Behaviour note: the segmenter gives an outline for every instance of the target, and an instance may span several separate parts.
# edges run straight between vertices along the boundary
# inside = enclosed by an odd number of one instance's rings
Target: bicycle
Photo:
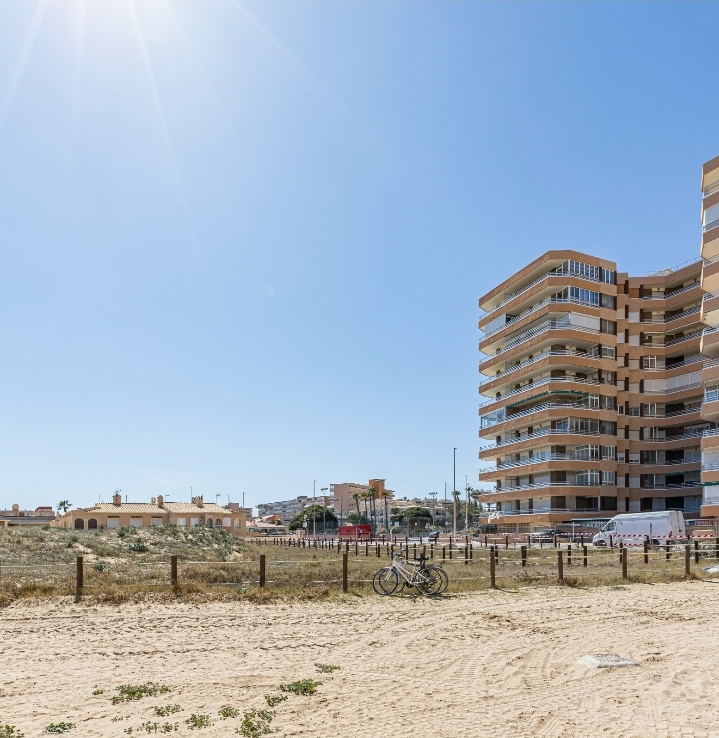
[[[434,595],[444,593],[449,583],[448,575],[441,567],[426,564],[426,558],[422,557],[409,569],[401,553],[394,553],[391,565],[381,569],[374,574],[372,582],[374,591],[380,595],[388,595],[401,592],[405,587],[415,588],[422,594]]]

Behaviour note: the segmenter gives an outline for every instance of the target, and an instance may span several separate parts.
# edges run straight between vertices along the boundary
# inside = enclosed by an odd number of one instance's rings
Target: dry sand
[[[285,736],[580,736],[719,736],[719,671],[716,667],[719,585],[708,581],[585,590],[547,588],[470,594],[439,600],[348,596],[341,603],[252,605],[245,604],[78,606],[65,603],[17,604],[0,612],[0,723],[15,724],[30,738],[51,722],[68,721],[77,725],[67,736],[122,736],[145,721],[179,722],[179,736],[233,736],[241,718],[220,720],[217,709],[228,703],[243,710],[265,707],[263,695],[278,692],[278,684],[312,676],[324,682],[314,697],[291,696],[278,706],[273,725]],[[117,685],[149,680],[172,685],[172,693],[113,707],[109,698]],[[618,652],[639,661],[640,667],[596,670],[577,663],[582,654]],[[191,712],[210,714],[213,726],[191,732],[184,722]],[[153,705],[179,703],[184,711],[165,719],[155,717]],[[341,665],[333,676],[315,674],[316,661]],[[92,696],[96,687],[105,689],[104,695]]]

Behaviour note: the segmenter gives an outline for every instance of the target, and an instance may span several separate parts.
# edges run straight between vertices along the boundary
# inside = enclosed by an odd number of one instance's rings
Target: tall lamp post
[[[453,453],[453,535],[456,536],[457,532],[457,502],[456,479],[456,452],[457,448],[455,446]]]
[[[316,537],[316,511],[315,507],[316,503],[316,479],[313,482],[313,537]]]
[[[326,533],[326,506],[324,502],[325,495],[323,493],[323,531],[322,529],[323,537]],[[321,488],[321,492],[324,493],[328,491],[328,488]]]

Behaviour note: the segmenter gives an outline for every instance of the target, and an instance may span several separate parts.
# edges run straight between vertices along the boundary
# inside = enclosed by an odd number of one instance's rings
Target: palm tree
[[[63,500],[58,503],[57,507],[58,511],[61,510],[65,513],[67,512],[68,508],[70,508],[72,505],[69,501],[65,500]]]
[[[359,505],[359,500],[360,494],[356,492],[354,492],[351,496],[354,501],[355,501],[357,509],[358,518],[361,518],[361,513]]]
[[[376,524],[376,513],[375,496],[377,493],[377,488],[373,486],[370,486],[367,491],[368,496],[370,501],[370,508],[372,528],[373,533],[375,532]]]
[[[370,495],[369,491],[364,491],[361,495],[362,499],[364,500],[365,514],[365,520],[369,520],[368,513],[368,502]]]
[[[389,524],[389,517],[388,502],[390,495],[387,490],[383,490],[383,492],[381,493],[384,500],[385,514],[385,524],[388,536],[390,531]]]

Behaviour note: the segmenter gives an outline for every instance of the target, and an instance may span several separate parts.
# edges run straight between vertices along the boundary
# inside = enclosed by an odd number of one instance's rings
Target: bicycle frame
[[[406,566],[402,556],[399,554],[395,554],[390,568],[396,571],[401,580],[403,580],[406,585],[413,586],[423,583],[424,578],[421,574],[422,561],[418,564],[413,564],[411,570]]]

